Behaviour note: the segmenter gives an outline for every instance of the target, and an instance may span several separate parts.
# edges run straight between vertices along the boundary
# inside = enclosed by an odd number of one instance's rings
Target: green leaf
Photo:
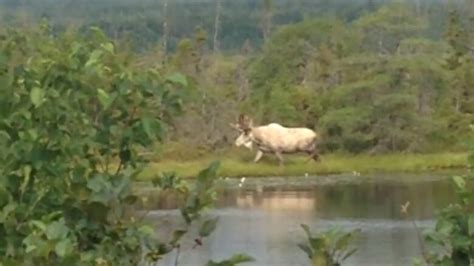
[[[154,229],[150,226],[146,225],[141,225],[143,226],[140,226],[138,230],[142,233],[149,236],[153,236],[155,232],[154,233]]]
[[[207,264],[207,266],[234,266],[241,263],[252,262],[256,260],[252,257],[248,255],[244,254],[236,254],[229,259],[218,262],[210,261]]]
[[[210,179],[216,178],[217,172],[218,167],[219,169],[220,163],[219,161],[213,161],[206,169],[202,170],[198,173],[197,180],[201,182],[204,182]]]
[[[308,225],[304,224],[299,225],[302,227],[306,234],[308,238],[311,238],[312,237],[311,234],[310,230]]]
[[[466,184],[465,180],[463,180],[465,179],[459,176],[453,176],[452,178],[454,182],[459,189],[464,189]]]
[[[180,185],[181,179],[177,177],[175,172],[165,172],[160,175],[160,176],[153,179],[152,181],[154,185],[155,186],[159,186],[163,189],[171,189],[175,188]]]
[[[199,231],[199,235],[202,237],[206,237],[208,236],[216,229],[218,220],[220,218],[216,217],[212,219],[210,219],[204,222]]]
[[[168,244],[162,243],[161,242],[158,246],[158,251],[157,249],[158,254],[163,255],[161,254],[166,254],[172,251],[174,247]]]
[[[423,266],[424,264],[422,259],[418,258],[414,258],[413,261],[413,266]]]
[[[99,50],[94,50],[91,54],[88,60],[85,65],[85,67],[89,67],[97,63],[100,57],[103,53],[103,51]]]
[[[145,117],[141,119],[141,121],[142,127],[145,133],[150,140],[154,140],[155,138],[155,134],[153,128],[153,119]]]
[[[352,249],[345,254],[342,259],[342,261],[346,260],[347,258],[354,254],[357,250],[357,248],[354,248]]]
[[[95,175],[94,177],[88,180],[87,184],[87,188],[95,192],[99,192],[103,190],[106,186],[104,178],[100,175]]]
[[[81,252],[80,257],[81,262],[92,262],[94,258],[94,253],[92,252]]]
[[[471,167],[474,167],[474,153],[471,153],[468,157],[468,162],[470,166],[471,164]]]
[[[308,245],[304,244],[298,244],[298,247],[305,252],[310,259],[312,259],[313,255],[313,251],[312,250]]]
[[[470,214],[468,218],[468,231],[470,236],[474,236],[474,214]]]
[[[167,77],[167,80],[171,82],[179,84],[186,87],[188,84],[186,77],[182,74],[179,73],[175,73],[170,76]]]
[[[9,134],[4,130],[0,130],[0,139],[9,140],[11,140],[11,138]]]
[[[113,102],[115,99],[115,97],[111,97],[107,92],[102,89],[99,88],[97,91],[98,93],[98,98],[104,110],[107,110]]]
[[[452,245],[454,249],[459,250],[468,250],[472,242],[470,238],[470,237],[463,235],[456,235],[452,236]]]
[[[70,239],[67,238],[62,240],[56,244],[55,249],[56,254],[60,257],[64,257],[71,253],[73,249],[73,246]]]
[[[49,224],[48,225],[46,229],[46,236],[48,240],[58,239],[62,239],[63,238],[67,235],[69,231],[68,227],[64,224],[64,220],[59,220],[61,221],[55,221]]]
[[[186,209],[181,209],[180,211],[183,218],[188,225],[192,222],[192,219],[189,213]]]
[[[8,216],[12,213],[18,208],[18,204],[14,201],[10,201],[7,205],[3,207],[2,211],[0,213],[0,223],[3,223]]]
[[[5,187],[0,185],[0,210],[6,205],[8,204],[11,199],[11,197],[10,193]],[[1,224],[1,220],[0,222]]]
[[[342,250],[346,249],[355,236],[355,230],[354,232],[344,233],[343,234],[337,241],[335,246],[336,250]]]
[[[6,66],[8,62],[8,58],[6,54],[2,51],[0,51],[0,70],[5,67],[6,67]]]
[[[453,228],[453,224],[449,221],[444,219],[439,219],[436,225],[436,230],[441,234],[445,235],[449,235],[451,232]]]
[[[316,252],[320,252],[328,248],[328,241],[326,236],[324,235],[320,236],[322,237],[311,237],[309,240],[311,246]]]
[[[236,264],[248,262],[252,262],[256,260],[252,257],[248,255],[244,254],[236,254],[230,258],[230,262],[234,264],[234,265]]]
[[[38,87],[35,87],[31,90],[30,94],[30,98],[32,103],[35,107],[36,108],[40,106],[43,102],[45,93],[44,94],[44,90]]]
[[[103,49],[110,53],[114,53],[114,47],[113,43],[108,42],[108,43],[103,44],[101,45]]]
[[[188,232],[185,230],[175,230],[174,232],[173,230],[172,240],[171,238],[170,244],[174,246],[176,245],[179,240],[180,240],[182,236],[183,236]]]
[[[23,168],[23,175],[24,179],[22,183],[20,188],[21,194],[24,194],[27,186],[28,186],[30,180],[31,172],[32,170],[30,165],[25,165]]]
[[[31,225],[32,225],[38,228],[42,231],[45,231],[47,227],[46,227],[45,223],[42,223],[44,222],[37,220],[33,220],[35,221],[31,221]]]
[[[129,204],[133,204],[137,202],[138,198],[136,195],[130,195],[126,196],[123,200],[125,203]]]
[[[26,247],[26,253],[29,253],[37,249],[37,247],[35,243],[36,241],[34,235],[29,235],[28,237],[23,240],[23,243]]]

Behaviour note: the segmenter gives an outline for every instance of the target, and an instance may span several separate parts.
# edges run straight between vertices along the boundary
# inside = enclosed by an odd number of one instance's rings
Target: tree
[[[272,22],[272,15],[273,1],[271,0],[262,0],[263,2],[262,18],[261,23],[262,30],[264,42],[266,42],[269,38],[271,32]]]
[[[163,14],[164,12],[163,19],[163,50],[164,56],[163,60],[164,64],[167,60],[168,46],[169,31],[168,26],[168,0],[163,0]]]
[[[218,37],[220,20],[221,6],[221,0],[216,0],[216,6],[214,28],[213,47],[213,52],[216,53],[219,49],[219,42]]]

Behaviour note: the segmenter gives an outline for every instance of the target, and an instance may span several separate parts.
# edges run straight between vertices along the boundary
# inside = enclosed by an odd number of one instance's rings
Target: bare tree
[[[169,30],[168,27],[168,0],[163,0],[163,64],[165,64],[167,60],[167,55],[168,37]]]
[[[221,4],[221,0],[216,0],[216,9],[214,27],[213,48],[213,52],[215,53],[219,51],[219,43],[218,39],[219,29],[220,20]]]
[[[414,0],[415,6],[416,15],[419,16],[421,15],[421,5],[420,0]]]
[[[262,24],[262,29],[264,42],[266,42],[270,36],[272,23],[272,9],[273,1],[271,0],[263,0],[263,5]]]

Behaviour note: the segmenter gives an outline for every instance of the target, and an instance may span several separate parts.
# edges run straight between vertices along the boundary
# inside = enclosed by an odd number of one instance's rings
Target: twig
[[[424,242],[421,236],[420,231],[413,216],[410,216],[408,210],[409,205],[410,207],[410,202],[408,201],[403,205],[401,205],[401,213],[405,215],[405,217],[411,221],[415,229],[417,236],[417,237],[422,254],[423,259],[425,263],[425,265],[429,265],[428,260],[426,249],[424,243]]]
[[[115,176],[117,176],[121,170],[123,165],[123,161],[121,159],[120,162],[115,173]]]
[[[174,266],[178,266],[178,264],[180,253],[180,245],[178,244],[176,248],[177,250],[175,260]]]

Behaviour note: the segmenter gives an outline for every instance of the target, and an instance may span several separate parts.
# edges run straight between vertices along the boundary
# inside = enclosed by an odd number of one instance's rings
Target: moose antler
[[[238,124],[241,129],[250,129],[248,128],[252,127],[252,119],[250,119],[247,115],[241,114],[239,115]]]

